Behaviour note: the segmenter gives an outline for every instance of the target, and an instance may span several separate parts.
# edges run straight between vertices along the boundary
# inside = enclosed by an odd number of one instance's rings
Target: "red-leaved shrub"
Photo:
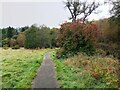
[[[99,32],[99,31],[96,25],[91,23],[82,23],[82,21],[78,20],[74,22],[67,22],[62,24],[60,30],[59,34],[57,38],[57,45],[58,45],[63,48],[64,52],[65,53],[60,55],[62,56],[66,56],[73,55],[81,51],[82,52],[84,52],[90,55],[91,54],[93,54],[95,50],[94,45],[93,45],[96,40],[97,36],[98,38]]]

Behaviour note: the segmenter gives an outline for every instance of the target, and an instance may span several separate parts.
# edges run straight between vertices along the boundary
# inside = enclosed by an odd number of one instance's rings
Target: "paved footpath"
[[[33,80],[32,84],[32,88],[59,88],[59,84],[57,80],[56,79],[55,66],[51,59],[50,58],[50,54],[48,53],[46,53],[44,57],[44,59],[39,69],[38,70],[36,78]]]

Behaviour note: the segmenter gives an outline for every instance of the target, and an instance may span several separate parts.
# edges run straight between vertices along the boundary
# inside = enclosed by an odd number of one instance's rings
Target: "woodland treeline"
[[[50,29],[50,28],[44,25],[38,26],[34,24],[35,25],[30,26],[30,27],[28,26],[22,27],[18,29],[11,27],[10,26],[6,28],[1,29],[2,31],[2,47],[6,48],[9,47],[16,48],[16,49],[20,47],[31,48],[29,49],[42,48],[51,48],[56,47],[56,45],[55,38],[58,30],[55,28]]]

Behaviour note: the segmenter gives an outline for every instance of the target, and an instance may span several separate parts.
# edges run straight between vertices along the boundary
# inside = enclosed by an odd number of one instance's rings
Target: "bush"
[[[9,46],[9,38],[6,38],[2,40],[2,46],[6,45]]]
[[[107,53],[105,53],[107,52],[102,49],[96,49],[96,53],[99,55],[106,56]]]
[[[62,57],[62,58],[66,58],[67,56],[67,52],[63,49],[61,49],[57,51],[56,56],[58,59]]]
[[[3,45],[3,49],[8,49],[9,48],[7,44],[5,45]]]
[[[18,35],[15,35],[11,38],[16,39],[17,39]]]
[[[16,45],[17,43],[16,39],[12,39],[11,37],[10,42],[10,47],[12,47]]]
[[[113,55],[113,56],[118,58],[119,60],[120,56],[120,49],[118,44],[114,43],[115,44],[111,43],[106,44],[104,43],[98,43],[96,46],[97,48],[102,50],[106,53],[103,55]],[[99,53],[99,51],[96,52]]]
[[[78,53],[79,52],[84,52],[89,55],[95,54],[94,53],[95,51],[94,44],[98,35],[99,35],[99,32],[96,25],[88,23],[85,24],[83,23],[79,20],[75,21],[77,22],[70,22],[64,23],[61,25],[60,32],[57,38],[57,43],[66,53],[65,52],[66,56],[70,56]],[[61,54],[63,54],[62,52]]]
[[[25,40],[25,36],[24,32],[20,32],[18,35],[17,40],[18,45],[21,47],[25,46],[24,45]]]
[[[19,49],[20,48],[19,45],[16,45],[11,48],[13,49]]]

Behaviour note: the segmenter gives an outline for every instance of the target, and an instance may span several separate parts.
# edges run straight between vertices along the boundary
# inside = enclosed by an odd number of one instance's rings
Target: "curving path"
[[[50,58],[50,54],[48,53],[46,53],[44,57],[44,59],[39,69],[38,70],[37,76],[36,77],[33,81],[32,84],[32,88],[59,88],[59,84],[56,79],[55,66],[51,59]]]

